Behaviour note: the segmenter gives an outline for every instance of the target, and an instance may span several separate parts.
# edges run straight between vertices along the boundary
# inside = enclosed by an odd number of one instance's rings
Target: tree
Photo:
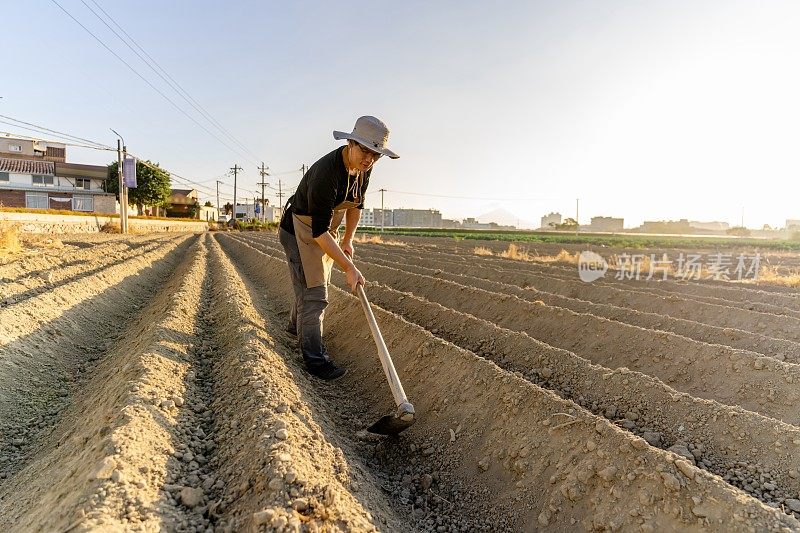
[[[213,207],[212,203],[210,201],[206,201],[204,205],[204,207]]]
[[[137,182],[137,188],[129,189],[129,204],[135,204],[141,213],[144,205],[163,207],[168,205],[171,192],[171,187],[169,173],[159,168],[157,163],[137,160],[136,166]],[[110,178],[107,182],[107,191],[118,195],[117,162],[115,161],[108,166]]]
[[[572,218],[566,218],[563,223],[555,226],[557,230],[574,230],[578,225],[576,220]]]
[[[726,234],[741,237],[747,237],[751,235],[750,230],[745,227],[733,227],[726,230]]]
[[[231,214],[233,209],[233,206],[231,202],[224,204],[224,214]]]

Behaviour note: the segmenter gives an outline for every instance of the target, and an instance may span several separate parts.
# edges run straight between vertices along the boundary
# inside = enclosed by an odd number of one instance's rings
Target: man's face
[[[351,150],[351,164],[360,171],[365,171],[369,170],[381,155],[356,142],[353,142],[354,150]]]

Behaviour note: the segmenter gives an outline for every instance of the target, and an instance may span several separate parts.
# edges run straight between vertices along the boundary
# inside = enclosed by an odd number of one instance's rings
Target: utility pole
[[[268,167],[265,167],[263,161],[260,168],[261,182],[257,184],[261,186],[261,213],[262,223],[266,223],[265,208],[265,187],[267,184],[265,180],[265,176],[269,175],[267,171]]]
[[[282,193],[282,186],[280,178],[279,180],[279,190],[278,194],[279,200],[279,204],[281,211],[281,217],[283,216],[283,212]]]
[[[111,131],[115,133],[118,137],[117,145],[118,159],[118,192],[120,208],[120,231],[122,234],[126,234],[128,230],[125,187],[123,177],[123,150],[122,137],[112,129]]]
[[[233,210],[232,219],[235,223],[236,219],[236,213],[237,191],[237,185],[238,171],[244,170],[236,164],[230,170],[232,170],[234,174],[234,187],[233,206]]]
[[[120,209],[120,232],[124,234],[125,232],[125,228],[124,197],[123,188],[124,190],[123,178],[122,155],[122,148],[121,141],[119,138],[117,142],[118,162],[118,194]]]
[[[303,163],[301,167],[301,169],[302,175],[301,173],[301,178],[305,175],[306,171],[306,165]]]
[[[382,188],[378,190],[381,192],[381,232],[384,232],[385,222],[384,198],[384,192],[387,190]]]
[[[217,220],[219,220],[220,211],[219,208],[219,184],[221,183],[218,179],[216,182],[216,200],[217,216]]]
[[[124,220],[125,228],[124,233],[128,234],[129,230],[129,211],[129,188],[125,185],[123,179],[123,188],[125,201],[124,205],[125,215]],[[123,171],[124,175],[124,167],[127,156],[127,147],[123,141],[122,151]]]
[[[579,225],[579,199],[576,198],[576,220],[575,218],[576,224],[576,228],[575,232],[576,236],[578,235]]]

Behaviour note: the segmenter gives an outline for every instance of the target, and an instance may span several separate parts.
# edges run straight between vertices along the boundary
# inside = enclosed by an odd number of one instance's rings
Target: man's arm
[[[345,272],[348,284],[354,292],[357,284],[365,285],[365,279],[361,273],[355,266],[351,259],[343,252],[333,237],[328,231],[317,237],[313,238],[317,243],[328,256],[332,258],[337,265]]]
[[[341,250],[352,259],[354,251],[352,241],[357,228],[361,213],[361,209],[356,207],[347,209],[345,217],[345,233],[341,241]]]

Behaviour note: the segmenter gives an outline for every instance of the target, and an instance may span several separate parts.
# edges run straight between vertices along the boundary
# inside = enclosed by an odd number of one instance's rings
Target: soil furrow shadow
[[[3,301],[0,301],[0,309],[7,308],[12,310],[15,306],[43,293],[47,292],[91,276],[108,269],[134,259],[141,257],[162,244],[158,243],[146,247],[142,250],[138,249],[136,253],[123,258],[119,258],[110,262],[101,264],[92,268],[61,279],[53,283],[47,282],[40,286],[32,288],[26,291],[6,296]],[[97,262],[85,261],[86,264],[92,264]]]
[[[186,252],[191,243],[187,241],[182,243],[166,244],[152,252],[154,261],[148,263],[142,258],[131,258],[131,264],[139,266],[137,270],[127,272],[118,271],[113,282],[104,282],[108,287],[96,292],[92,290],[88,298],[73,304],[54,320],[39,324],[35,330],[2,346],[4,374],[1,378],[0,410],[7,414],[0,419],[0,488],[17,472],[23,469],[58,424],[61,414],[91,375],[109,348],[125,331],[127,318],[142,306],[139,302],[151,298]]]

